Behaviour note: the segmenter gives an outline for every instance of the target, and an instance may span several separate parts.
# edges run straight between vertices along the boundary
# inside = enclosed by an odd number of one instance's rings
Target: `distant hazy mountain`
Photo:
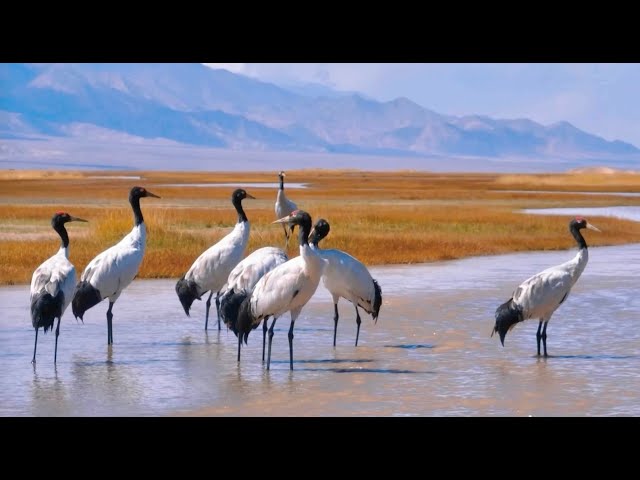
[[[251,151],[269,150],[276,151],[359,153],[386,155],[439,155],[497,157],[512,156],[553,156],[569,158],[608,158],[640,153],[634,145],[620,141],[608,141],[580,130],[565,121],[545,126],[526,119],[504,120],[474,115],[456,117],[437,114],[403,97],[387,102],[379,102],[354,93],[340,92],[315,84],[300,85],[284,88],[223,70],[213,70],[200,64],[0,64],[0,138],[32,138],[36,135],[106,139],[111,135],[125,142],[137,138],[179,142],[185,144]]]

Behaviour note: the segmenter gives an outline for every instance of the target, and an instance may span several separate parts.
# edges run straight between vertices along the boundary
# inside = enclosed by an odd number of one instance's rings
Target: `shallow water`
[[[554,215],[572,216],[581,215],[586,217],[601,216],[607,216],[636,221],[640,221],[640,206],[612,206],[610,207],[581,207],[559,208],[531,209],[525,209],[520,211],[523,213],[531,214]]]
[[[255,183],[248,182],[246,183],[186,183],[182,184],[178,183],[170,184],[160,184],[159,187],[203,187],[201,188],[226,187],[251,188],[270,188],[279,189],[279,183],[269,183],[265,182]],[[285,183],[285,189],[300,189],[307,188],[307,183]]]
[[[287,314],[278,321],[274,338],[271,371],[266,372],[261,363],[261,327],[251,333],[239,366],[236,362],[236,337],[225,329],[204,331],[204,302],[196,302],[190,318],[185,317],[174,291],[175,280],[135,280],[114,306],[114,346],[107,348],[106,301],[86,312],[84,324],[75,322],[69,308],[63,317],[56,368],[53,364],[54,335],[40,333],[36,368],[30,364],[34,335],[29,319],[28,286],[0,287],[0,415],[25,416],[148,416],[182,414],[249,416],[601,416],[640,415],[640,297],[637,292],[640,269],[640,244],[592,248],[590,261],[571,295],[551,319],[548,330],[549,359],[536,358],[536,321],[530,320],[517,326],[507,335],[503,349],[497,337],[490,338],[495,308],[509,297],[515,287],[532,274],[573,257],[576,250],[510,254],[411,266],[390,266],[370,268],[382,286],[383,304],[377,325],[364,313],[358,348],[354,347],[355,317],[352,306],[341,300],[337,348],[332,347],[333,309],[330,297],[322,285],[296,322],[294,345],[294,372],[289,372],[287,331],[290,323]]]

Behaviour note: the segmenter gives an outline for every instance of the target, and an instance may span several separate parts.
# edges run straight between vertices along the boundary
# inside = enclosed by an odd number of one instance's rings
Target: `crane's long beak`
[[[71,221],[87,222],[88,224],[88,221],[84,219],[78,217],[70,216],[70,221]]]
[[[255,197],[247,193],[246,194],[246,198],[252,199],[256,199]]]
[[[280,218],[280,219],[273,222],[272,223],[272,224],[279,223],[288,223],[290,216],[285,216],[287,217]]]
[[[586,225],[586,227],[593,230],[599,232],[603,232],[600,229],[591,224],[587,222]]]
[[[147,190],[146,193],[147,195],[146,196],[157,198],[159,198],[160,200],[161,197],[155,194],[154,194]]]
[[[315,230],[315,225],[311,230],[309,236],[308,235],[308,240],[312,238],[314,236]]]

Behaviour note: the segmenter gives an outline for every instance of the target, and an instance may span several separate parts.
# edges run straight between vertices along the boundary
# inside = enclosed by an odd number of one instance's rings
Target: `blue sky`
[[[563,120],[569,121],[577,127],[610,140],[618,139],[632,143],[640,148],[640,64],[576,64],[566,63],[544,64],[455,64],[359,64],[337,63],[312,64],[308,63],[286,64],[230,63],[222,64],[208,63],[211,67],[222,68],[281,85],[310,82],[323,84],[339,90],[357,91],[379,100],[385,101],[404,96],[425,107],[440,113],[456,115],[481,114],[502,118],[529,118],[545,125]]]

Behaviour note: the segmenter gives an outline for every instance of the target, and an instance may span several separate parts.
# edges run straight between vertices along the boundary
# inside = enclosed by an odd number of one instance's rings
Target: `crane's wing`
[[[537,274],[524,281],[514,292],[513,298],[516,303],[522,306],[525,318],[538,316],[538,312],[545,312],[552,311],[560,305],[568,296],[572,286],[572,278],[569,272],[563,269],[551,268]]]
[[[329,263],[324,272],[323,277],[325,286],[330,292],[335,293],[349,300],[356,299],[362,307],[371,310],[375,295],[375,289],[372,276],[366,266],[354,257],[342,251],[331,249],[329,250],[319,250],[318,252],[321,256],[329,261]]]
[[[285,263],[288,259],[286,253],[280,249],[272,247],[265,247],[254,252],[237,265],[229,275],[227,282],[227,289],[238,291],[245,290],[250,292],[262,276],[279,265]]]
[[[99,290],[103,298],[107,298],[122,290],[131,283],[137,274],[144,255],[143,250],[121,242],[97,255],[87,266],[83,272],[81,280],[89,282]]]
[[[75,284],[76,276],[75,269],[66,257],[54,255],[39,266],[33,273],[30,290],[30,294],[31,301],[36,296],[45,291],[55,297],[62,287],[65,296],[65,302],[70,299]],[[63,287],[67,287],[72,281],[71,294]]]
[[[244,250],[244,245],[239,249],[236,239],[239,234],[234,230],[218,242],[203,252],[194,262],[185,276],[185,278],[195,281],[199,286],[214,284],[222,286],[226,281],[231,270],[238,264],[242,257]]]
[[[290,212],[294,211],[298,209],[297,205],[294,202],[287,198],[288,199],[285,199],[287,207],[290,211]]]
[[[304,284],[308,279],[304,274],[303,265],[298,261],[301,257],[297,257],[268,272],[261,278],[255,286],[251,298],[251,307],[253,315],[257,318],[262,318],[267,315],[279,315],[284,312],[288,311],[293,299],[298,295]]]

